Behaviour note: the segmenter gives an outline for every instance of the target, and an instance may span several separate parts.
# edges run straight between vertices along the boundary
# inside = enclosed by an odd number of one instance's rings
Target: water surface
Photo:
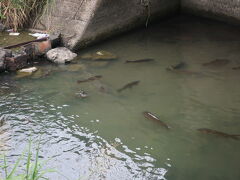
[[[56,168],[63,176],[56,173],[49,174],[50,179],[104,179],[118,180],[129,179],[206,180],[217,180],[222,179],[235,180],[240,179],[239,165],[240,159],[240,141],[202,134],[196,130],[200,128],[210,128],[232,134],[240,134],[240,70],[231,70],[240,65],[240,29],[236,27],[203,19],[184,17],[180,17],[164,21],[142,30],[137,30],[81,51],[77,62],[82,68],[78,71],[70,71],[69,66],[56,66],[49,64],[38,66],[45,72],[50,72],[43,77],[35,76],[24,78],[18,78],[13,74],[7,74],[1,75],[0,108],[1,117],[6,118],[6,124],[1,128],[6,130],[1,134],[0,151],[6,153],[10,162],[14,162],[27,145],[30,135],[35,142],[41,137],[41,145],[40,158],[44,160],[49,159],[47,166]],[[81,55],[88,53],[93,53],[100,50],[108,51],[117,55],[118,59],[107,64],[97,63],[81,59]],[[161,120],[168,124],[172,129],[166,130],[157,123],[145,119],[141,112],[149,111],[159,116]],[[183,61],[187,64],[186,69],[194,74],[178,73],[167,71],[166,67]],[[216,59],[229,59],[230,63],[221,67],[204,67],[202,64]],[[140,80],[139,85],[119,93],[115,91],[127,83]],[[152,58],[156,61],[136,64],[124,64],[126,60],[142,59],[143,58]],[[102,79],[78,85],[78,81],[95,75],[103,75]],[[81,89],[89,94],[88,98],[82,99],[76,96]]]

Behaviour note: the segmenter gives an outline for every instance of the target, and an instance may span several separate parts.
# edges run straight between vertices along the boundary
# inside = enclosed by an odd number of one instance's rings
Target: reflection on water
[[[41,145],[40,158],[44,160],[49,159],[48,167],[55,167],[62,175],[55,173],[47,175],[52,179],[77,179],[168,179],[172,180],[179,179],[189,180],[196,179],[239,179],[240,145],[238,141],[200,133],[197,128],[210,128],[232,134],[240,134],[240,128],[240,71],[231,69],[240,65],[240,44],[239,29],[221,23],[186,17],[180,17],[163,22],[146,29],[128,34],[103,43],[80,52],[79,60],[76,65],[79,69],[75,67],[46,65],[39,67],[45,73],[25,78],[17,78],[12,74],[1,75],[0,102],[0,118],[4,119],[5,124],[0,129],[0,150],[8,154],[8,158],[12,163],[26,146],[30,136],[35,142],[41,137]],[[118,56],[118,60],[107,63],[103,62],[97,63],[90,60],[82,60],[80,56],[87,53],[93,53],[100,50],[110,51]],[[146,120],[142,114],[143,111],[149,111],[159,116],[161,120],[171,126],[170,130],[165,129],[153,121]],[[216,59],[227,59],[231,61],[224,66],[208,67],[201,65],[207,63]],[[185,62],[184,72],[167,71],[166,68],[180,62]],[[134,81],[140,81],[137,85],[120,92],[116,91],[126,84]],[[77,80],[83,80],[97,75],[102,75],[101,79],[78,84]],[[155,60],[142,63],[125,63],[126,60],[134,60],[148,58]],[[84,91],[89,96],[83,99],[75,94]]]

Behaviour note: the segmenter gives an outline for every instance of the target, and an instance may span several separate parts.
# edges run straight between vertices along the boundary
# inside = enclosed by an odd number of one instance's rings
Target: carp
[[[221,67],[226,65],[231,62],[229,61],[231,60],[225,59],[217,59],[215,60],[214,60],[210,62],[205,63],[201,64],[204,66],[215,67]]]
[[[144,117],[150,120],[152,120],[159,123],[160,125],[167,129],[171,129],[170,128],[167,124],[162,121],[155,115],[150,112],[144,111],[146,112],[143,112]]]
[[[209,134],[211,134],[216,135],[221,137],[230,138],[237,140],[240,140],[238,136],[240,136],[240,134],[238,135],[229,134],[219,131],[206,128],[199,128],[201,129],[196,129],[202,133]]]
[[[126,89],[131,88],[134,86],[138,85],[140,81],[135,81],[131,82],[127,84],[121,88],[116,91],[121,92]]]
[[[97,80],[103,77],[101,75],[97,75],[95,76],[94,76],[84,80],[78,80],[77,83],[81,83],[86,82]]]
[[[128,60],[124,62],[126,63],[136,63],[149,62],[153,61],[155,60],[150,58],[148,59],[144,59],[132,60]]]
[[[165,69],[167,70],[171,70],[169,71],[174,70],[178,70],[184,68],[186,65],[186,63],[182,62],[179,63],[174,65],[170,65],[170,66]]]

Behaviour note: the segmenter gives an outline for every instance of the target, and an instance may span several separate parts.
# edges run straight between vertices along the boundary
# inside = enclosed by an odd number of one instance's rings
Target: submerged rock
[[[36,67],[29,67],[31,68],[27,68],[19,70],[19,72],[24,73],[32,73],[38,70],[37,69]]]
[[[85,54],[81,56],[81,59],[91,60],[92,58],[92,54]]]
[[[64,47],[57,47],[59,48],[55,48],[48,51],[46,55],[47,55],[48,60],[50,60],[52,62],[59,64],[64,64],[69,62],[73,60],[77,55],[78,54],[74,53],[68,49]]]
[[[105,67],[110,64],[110,62],[104,61],[95,61],[90,64],[90,65],[94,67]]]
[[[17,76],[15,77],[19,78],[26,77],[32,75],[36,70],[37,72],[37,68],[35,67],[30,67],[32,68],[28,68],[22,69],[18,71],[17,72]]]
[[[34,79],[45,78],[51,75],[54,71],[49,69],[48,70],[46,69],[39,69],[34,73],[32,73],[34,74],[30,77]]]
[[[116,58],[118,57],[110,52],[106,51],[97,51],[96,53],[90,54],[86,54],[80,57],[83,59],[87,59],[99,61],[105,61],[118,59]]]
[[[40,78],[44,77],[44,73],[42,69],[38,69],[32,76],[31,78],[37,79]]]
[[[95,53],[92,58],[94,59],[92,60],[113,60],[117,58],[117,56],[109,52],[105,51],[99,51]]]
[[[86,69],[85,65],[81,64],[71,64],[67,65],[67,71],[72,72],[76,72],[81,70],[85,70]]]

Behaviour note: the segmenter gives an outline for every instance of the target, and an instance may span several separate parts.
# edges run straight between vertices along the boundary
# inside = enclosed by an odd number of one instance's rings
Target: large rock
[[[5,63],[6,57],[11,57],[12,55],[12,54],[11,50],[8,50],[0,48],[0,72],[2,72],[6,70],[6,64]]]
[[[48,41],[36,42],[27,44],[21,47],[23,52],[24,52],[28,55],[33,59],[39,56],[45,55],[51,48],[52,50],[51,42],[50,40],[46,40]]]
[[[17,54],[15,55],[13,56],[15,57],[7,57],[5,58],[5,62],[6,70],[9,71],[15,71],[26,67],[31,58],[29,55],[25,54]]]
[[[6,52],[1,49],[0,50],[0,72],[4,71],[5,67],[4,63],[5,59]]]
[[[5,30],[5,26],[1,23],[0,24],[0,32],[4,31]]]
[[[65,46],[73,50],[77,50],[88,45],[128,30],[140,25],[145,26],[149,14],[150,12],[150,19],[167,16],[178,12],[180,5],[180,0],[55,0],[54,4],[49,4],[50,13],[45,13],[39,20],[34,28],[45,30],[52,30],[56,32],[62,32],[63,42]]]
[[[74,53],[68,49],[64,47],[57,47],[59,48],[55,48],[47,52],[47,55],[46,53],[48,60],[49,60],[53,62],[58,64],[62,64],[67,63],[73,60],[77,55],[78,54]]]
[[[37,68],[35,67],[32,67],[23,69],[17,71],[17,75],[16,78],[20,78],[30,76],[35,72],[37,71]]]
[[[77,50],[88,45],[128,30],[141,25],[145,25],[148,19],[152,20],[154,18],[168,16],[174,14],[178,14],[180,10],[184,13],[188,12],[199,15],[227,21],[228,22],[235,21],[240,23],[240,0],[55,0],[55,3],[49,5],[50,12],[43,15],[39,20],[35,27],[36,28],[44,30],[51,30],[61,32],[63,36],[63,45],[73,50]]]

